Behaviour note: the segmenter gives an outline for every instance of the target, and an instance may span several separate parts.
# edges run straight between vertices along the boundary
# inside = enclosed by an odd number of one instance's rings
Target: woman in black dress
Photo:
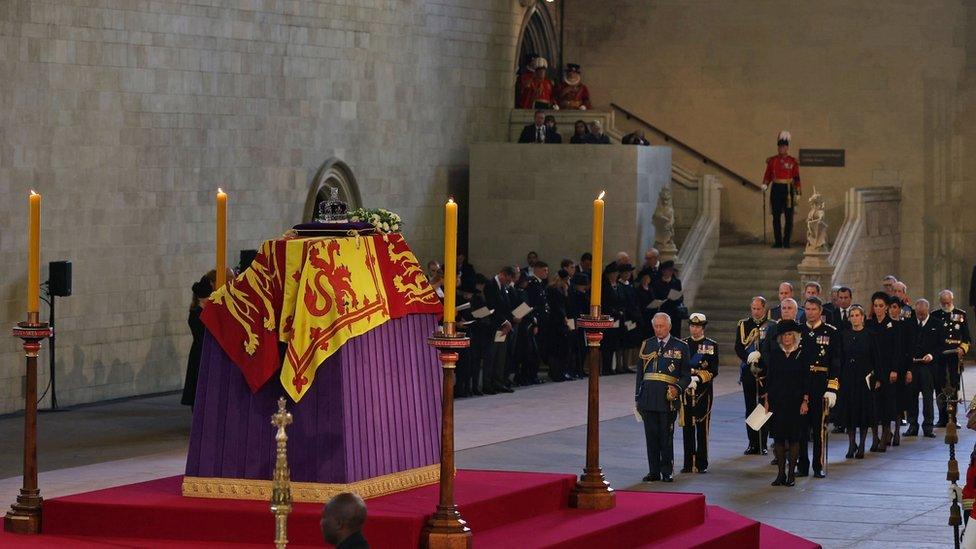
[[[872,295],[871,313],[865,328],[874,336],[877,352],[876,375],[875,380],[878,386],[875,396],[875,423],[872,427],[872,441],[871,452],[885,452],[887,447],[891,442],[891,423],[897,420],[897,405],[899,392],[896,364],[898,329],[888,314],[888,304],[890,296],[884,292],[877,292]],[[882,436],[878,436],[877,424],[882,425]],[[894,383],[890,380],[894,376]]]
[[[770,345],[770,352],[762,354],[760,368],[765,372],[767,393],[766,410],[773,413],[768,422],[770,435],[775,439],[774,450],[778,468],[778,474],[772,485],[794,486],[795,482],[795,469],[799,454],[799,443],[803,435],[804,415],[808,413],[807,379],[809,368],[801,359],[800,338],[801,328],[795,321],[785,320],[778,323],[776,327],[778,345]]]
[[[634,268],[632,264],[625,264],[618,267],[620,273],[619,277],[620,289],[623,305],[623,317],[621,321],[621,344],[617,356],[618,371],[622,368],[623,373],[633,373],[638,361],[638,351],[644,338],[642,338],[640,307],[640,302],[636,285],[633,280]]]
[[[213,291],[216,279],[216,271],[212,270],[191,286],[193,295],[188,316],[188,323],[192,336],[192,342],[187,363],[187,367],[181,403],[192,407],[195,402],[195,396],[205,328],[200,318],[202,310]]]
[[[911,343],[914,337],[913,323],[902,318],[902,301],[896,296],[890,296],[888,300],[888,316],[894,325],[894,345],[891,369],[886,380],[882,380],[887,387],[893,400],[894,415],[892,436],[884,438],[893,446],[899,446],[901,433],[899,422],[904,417],[908,404],[906,397],[906,386],[911,383]],[[882,425],[887,429],[891,429],[890,422]]]
[[[841,377],[840,381],[841,395],[839,400],[841,404],[840,417],[849,437],[849,448],[846,458],[863,459],[866,436],[866,430],[870,427],[877,428],[873,399],[874,391],[880,384],[876,379],[875,370],[877,355],[875,339],[865,327],[865,314],[861,305],[854,305],[849,308],[848,318],[851,323],[851,328],[844,331],[841,337]],[[859,430],[859,444],[855,444],[855,436]]]
[[[590,136],[589,129],[586,123],[582,120],[577,120],[574,125],[574,134],[570,139],[570,144],[585,144],[589,142]]]
[[[605,331],[600,347],[602,363],[601,370],[601,375],[611,375],[618,372],[614,372],[613,365],[615,353],[621,346],[621,331],[623,326],[624,306],[620,286],[618,281],[619,271],[616,263],[611,263],[605,267],[603,274],[601,301],[601,313],[610,317],[617,325]]]

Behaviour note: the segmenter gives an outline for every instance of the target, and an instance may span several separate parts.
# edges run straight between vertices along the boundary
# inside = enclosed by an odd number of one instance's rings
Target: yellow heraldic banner
[[[375,246],[374,238],[347,237],[327,239],[295,239],[287,241],[283,312],[284,317],[279,325],[279,339],[288,344],[280,379],[283,386],[295,402],[299,401],[312,383],[318,367],[348,340],[381,325],[391,318]]]

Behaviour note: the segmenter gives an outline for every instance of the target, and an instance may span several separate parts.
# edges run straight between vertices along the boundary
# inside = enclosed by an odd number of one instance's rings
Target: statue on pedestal
[[[657,207],[653,217],[655,228],[655,247],[660,250],[662,259],[675,257],[678,250],[674,240],[674,230],[675,216],[672,191],[670,187],[663,187],[660,192]]]
[[[814,188],[814,193],[809,199],[810,209],[807,216],[807,241],[805,253],[825,253],[829,251],[827,240],[827,225],[825,221],[825,201],[822,196]]]

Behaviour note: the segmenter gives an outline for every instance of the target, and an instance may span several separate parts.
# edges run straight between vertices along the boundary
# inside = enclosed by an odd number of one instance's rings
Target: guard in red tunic
[[[793,222],[793,213],[797,198],[801,193],[801,187],[798,163],[797,159],[788,154],[791,137],[790,133],[784,130],[779,134],[777,142],[778,148],[778,154],[767,159],[763,183],[764,192],[771,184],[770,203],[773,218],[774,248],[789,248],[790,244]],[[781,223],[781,215],[784,219]]]
[[[562,82],[557,86],[555,94],[556,102],[560,109],[586,110],[592,108],[589,94],[587,86],[581,82],[580,64],[569,63],[566,67]]]
[[[515,85],[515,107],[520,109],[522,90],[533,77],[534,73],[533,65],[538,55],[533,53],[529,53],[524,56],[523,63],[518,72]]]
[[[519,103],[518,107],[522,109],[558,109],[553,100],[553,82],[547,78],[547,61],[541,57],[537,57],[531,65],[534,72],[532,78],[521,80],[521,87],[519,93]]]

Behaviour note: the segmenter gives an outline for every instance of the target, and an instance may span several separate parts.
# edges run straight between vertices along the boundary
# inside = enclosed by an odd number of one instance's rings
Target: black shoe
[[[800,470],[796,472],[795,477],[805,477],[809,476],[809,471],[807,470]]]
[[[787,249],[791,248],[791,244],[787,242],[782,247]],[[790,486],[792,486],[792,484],[787,484]]]
[[[642,482],[654,482],[660,480],[660,474],[650,473],[643,477]]]
[[[857,446],[855,445],[850,445],[847,453],[846,454],[846,459],[853,459],[857,450]]]
[[[771,247],[771,248],[778,249],[783,247],[784,246],[780,243],[774,243]]]
[[[779,474],[771,484],[773,486],[781,486],[785,484],[786,480],[786,476],[781,474]]]
[[[685,467],[680,470],[681,473],[690,473],[692,472],[692,468],[689,467]]]
[[[550,376],[549,379],[553,382],[563,382],[567,380],[561,376]]]
[[[496,395],[497,393],[498,392],[494,389],[485,389],[482,394],[485,395]]]
[[[706,474],[707,472],[707,468],[702,468],[695,471],[699,474]]]
[[[479,389],[475,389],[471,391],[471,394],[474,396],[482,396],[486,393],[483,392]]]
[[[821,479],[826,477],[826,474],[821,471],[819,471],[815,470],[813,473],[813,477],[816,478]]]
[[[669,483],[673,482],[673,477],[671,473],[663,473],[662,476],[661,480],[664,482]]]
[[[833,434],[842,434],[846,432],[845,428],[842,426],[835,426],[832,431]]]
[[[760,451],[757,447],[749,446],[743,453],[743,455],[759,455]]]
[[[947,421],[939,420],[935,425],[936,428],[945,428],[947,424]]]
[[[919,427],[916,425],[911,425],[903,434],[903,436],[910,437],[914,437],[918,436],[919,432]]]
[[[512,393],[515,391],[511,388],[506,386],[503,386],[498,388],[498,392],[505,393]]]
[[[454,398],[456,399],[465,398],[469,396],[469,393],[466,391],[460,390],[455,392]]]
[[[783,485],[788,487],[792,487],[795,486],[795,476],[791,471],[787,476],[786,480]]]
[[[760,452],[762,456],[763,455],[767,455],[768,453],[768,449],[766,448],[762,448]]]
[[[774,457],[770,462],[770,465],[778,465],[778,459]]]
[[[934,438],[937,436],[931,431],[926,431],[923,436],[927,438]]]
[[[856,452],[854,456],[855,459],[863,459],[864,457],[864,449],[863,447],[859,447]]]

